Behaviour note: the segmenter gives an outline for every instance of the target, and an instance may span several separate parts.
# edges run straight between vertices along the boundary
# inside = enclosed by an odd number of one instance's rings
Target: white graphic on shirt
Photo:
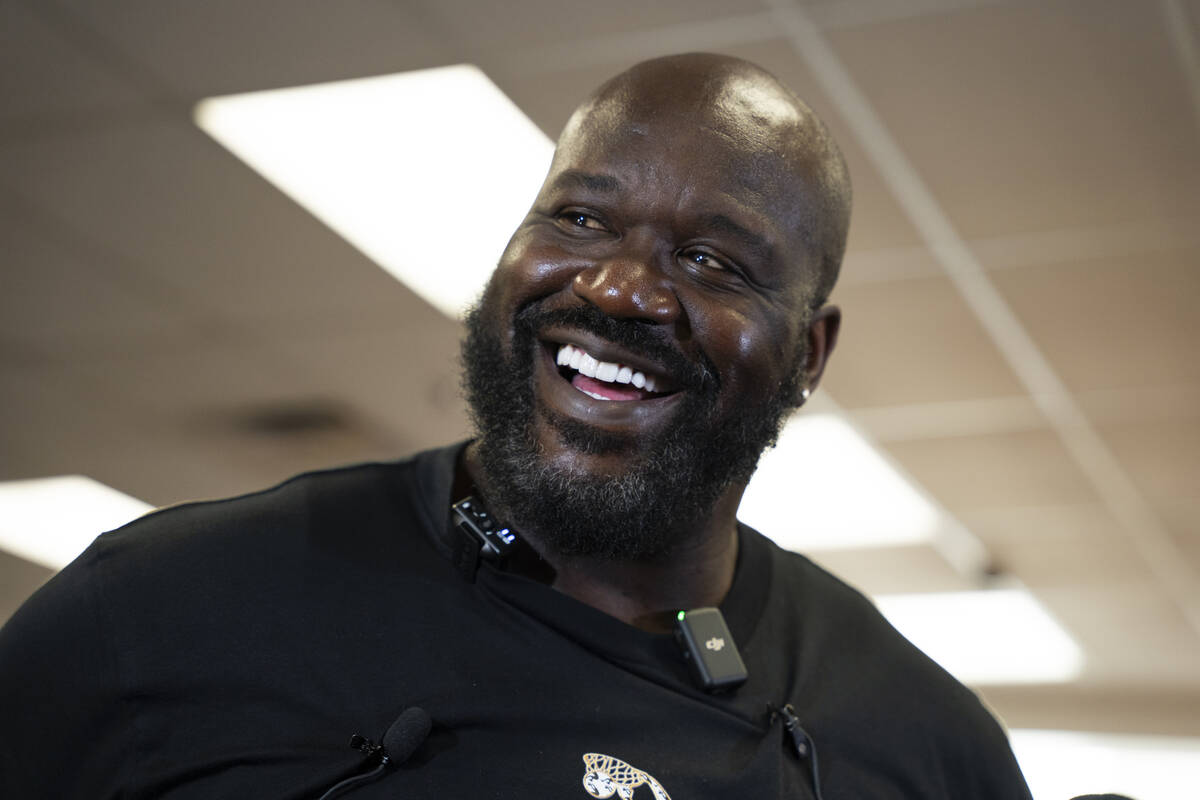
[[[582,756],[586,771],[582,781],[585,789],[592,797],[604,799],[612,797],[615,793],[621,800],[632,800],[636,787],[643,785],[648,786],[656,800],[670,800],[669,795],[657,780],[648,774],[617,758],[597,753],[588,753]]]

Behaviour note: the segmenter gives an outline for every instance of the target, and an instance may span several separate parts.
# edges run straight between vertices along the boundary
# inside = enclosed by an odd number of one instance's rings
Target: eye
[[[688,263],[704,270],[708,270],[724,272],[735,272],[734,268],[725,260],[715,255],[705,251],[699,250],[689,250],[682,253],[681,257]]]
[[[573,210],[568,210],[560,213],[557,217],[558,221],[565,226],[598,231],[604,231],[608,229],[602,222],[595,217],[584,212]]]

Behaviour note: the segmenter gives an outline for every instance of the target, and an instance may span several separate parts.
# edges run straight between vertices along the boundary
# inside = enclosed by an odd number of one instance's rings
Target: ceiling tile
[[[297,3],[286,0],[208,0],[202,3],[166,3],[155,0],[68,0],[63,4],[81,24],[94,31],[129,61],[175,92],[192,99],[208,95],[299,85],[454,63],[452,47],[436,28],[432,28],[419,5],[378,0],[343,0],[337,3]]]
[[[1187,623],[1179,609],[1154,580],[1136,579],[1088,587],[1078,586],[1040,589],[1036,595],[1082,645],[1087,655],[1083,683],[1134,684],[1168,683],[1180,688],[1200,686],[1200,639]]]
[[[956,514],[998,507],[1019,506],[1094,504],[1097,500],[1095,493],[1056,436],[1049,431],[1028,431],[996,435],[966,436],[890,443],[885,450],[946,508]]]
[[[637,0],[610,0],[606,3],[565,5],[555,0],[524,0],[518,3],[481,3],[476,0],[425,0],[426,8],[439,19],[447,33],[471,48],[482,51],[535,47],[547,42],[600,37],[679,23],[733,16],[762,9],[757,5],[749,7],[745,0],[664,0],[648,3]]]
[[[130,421],[123,407],[109,404],[110,397],[99,397],[91,390],[93,383],[60,378],[63,367],[47,368],[43,365],[29,366],[8,361],[0,372],[0,451],[5,455],[0,460],[0,480],[12,480],[66,474],[88,473],[89,469],[120,449]],[[121,489],[120,482],[108,483]],[[114,376],[114,385],[120,385],[120,380]]]
[[[1150,578],[1151,574],[1127,535],[1104,507],[1096,504],[997,507],[960,511],[957,516],[983,543],[1002,571],[1015,575],[1034,590],[1080,586],[1102,586],[1137,577]]]
[[[1185,80],[1172,53],[1158,3],[1056,2],[1052,3],[1010,3],[829,32],[829,37],[854,77],[962,234],[971,237],[1171,216],[1200,216],[1200,153],[1197,149],[1195,114]]]
[[[994,271],[991,278],[1063,380],[1072,391],[1129,387],[1148,387],[1200,383],[1200,359],[1195,356],[1200,343],[1200,268],[1200,248],[1137,258],[1118,258]]]
[[[18,134],[24,136],[37,129],[37,123],[48,121],[46,117],[77,115],[140,105],[143,100],[136,88],[108,69],[106,65],[78,49],[24,2],[0,3],[0,112],[0,136]]]
[[[1200,496],[1194,496],[1183,498],[1159,499],[1153,504],[1157,513],[1164,526],[1192,568],[1194,574],[1200,575]]]
[[[57,136],[0,150],[0,182],[6,182],[38,208],[50,209],[65,229],[127,270],[131,282],[151,282],[183,294],[197,308],[259,329],[277,320],[286,325],[317,324],[324,319],[352,325],[392,317],[417,300],[410,291],[189,123],[160,120],[111,126],[73,136]]]
[[[883,548],[857,548],[806,553],[813,561],[861,591],[872,594],[968,591],[978,589],[979,585],[954,569],[936,549],[927,545],[914,545]]]
[[[426,314],[409,314],[389,328],[369,331],[359,330],[298,332],[263,344],[264,351],[293,366],[295,391],[302,396],[337,398],[378,429],[389,431],[408,448],[432,447],[467,437],[470,429],[460,390],[459,341],[461,326],[430,309]]]
[[[76,242],[55,240],[55,231],[46,229],[39,221],[8,207],[0,207],[0,237],[5,242],[4,290],[0,295],[0,337],[33,357],[59,361],[102,358],[108,353],[123,353],[178,345],[180,339],[202,335],[204,325],[194,309],[168,294],[156,293],[153,283],[135,281],[118,268],[112,268],[102,254],[87,251]]]
[[[1098,423],[1135,420],[1144,421],[1165,421],[1192,420],[1200,417],[1200,382],[1187,384],[1143,385],[1114,389],[1089,391],[1075,395],[1080,407],[1088,418]]]
[[[258,434],[239,424],[243,414],[312,398],[303,368],[264,351],[252,341],[197,344],[192,350],[65,366],[5,370],[2,382],[4,419],[0,435],[7,461],[1,477],[7,479],[82,473],[155,505],[254,489],[318,464],[395,454],[398,443],[372,425],[319,433],[319,446]],[[315,399],[337,403],[339,394]]]
[[[1109,446],[1138,488],[1151,500],[1200,500],[1200,419],[1187,420],[1105,423],[1096,426],[1098,432]]]
[[[903,281],[855,284],[838,287],[833,294],[833,301],[842,307],[844,315],[837,348],[826,372],[823,385],[843,407],[850,408],[1021,395],[1021,386],[951,284],[944,277]]]

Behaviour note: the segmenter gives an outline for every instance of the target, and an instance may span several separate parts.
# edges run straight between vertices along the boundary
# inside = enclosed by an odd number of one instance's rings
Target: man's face
[[[534,206],[504,252],[479,308],[471,315],[465,354],[468,394],[480,428],[483,463],[516,520],[552,537],[565,528],[584,526],[549,543],[568,554],[642,559],[665,555],[728,487],[747,481],[762,449],[771,443],[803,380],[812,252],[800,234],[804,186],[754,126],[708,112],[637,115],[599,112],[565,139]],[[634,529],[622,544],[617,529]]]

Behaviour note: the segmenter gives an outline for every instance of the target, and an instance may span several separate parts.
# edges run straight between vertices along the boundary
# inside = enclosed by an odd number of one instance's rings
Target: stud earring
[[[811,395],[811,390],[806,387],[801,390],[802,403],[803,402],[807,401]]]

